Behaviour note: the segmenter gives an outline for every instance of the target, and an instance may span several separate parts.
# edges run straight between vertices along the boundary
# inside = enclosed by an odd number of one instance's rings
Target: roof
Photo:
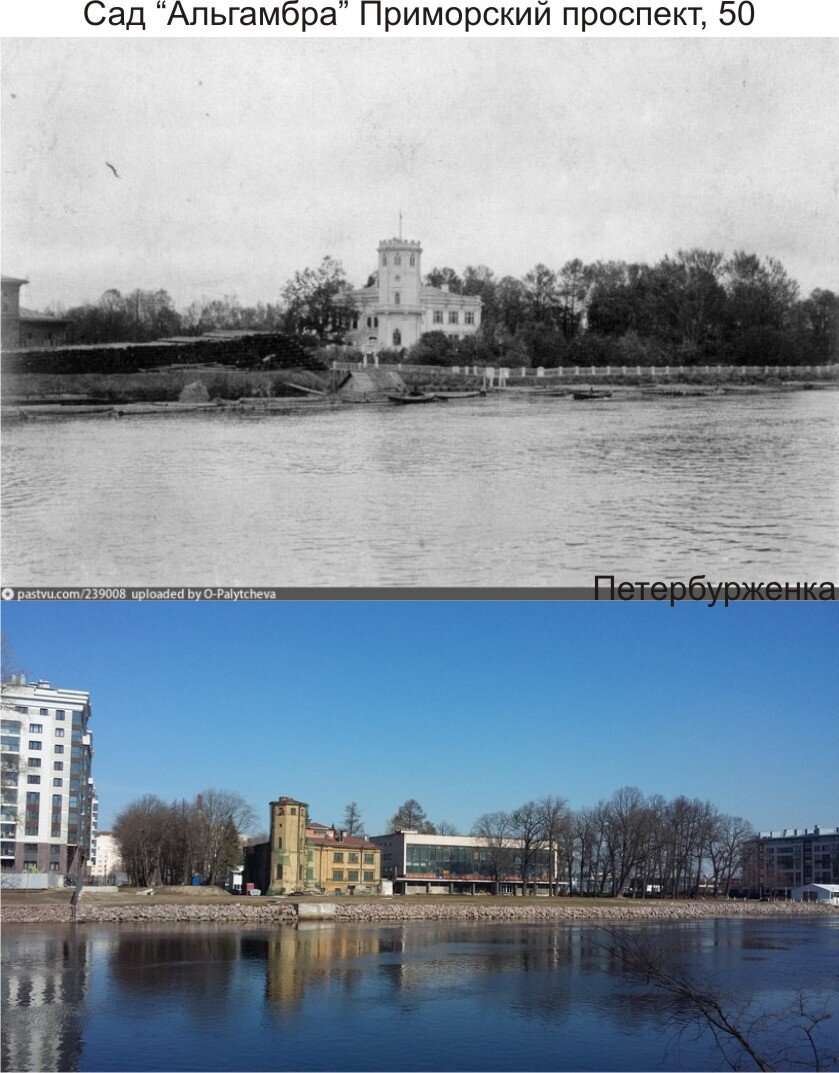
[[[829,883],[810,883],[794,889],[799,890],[814,889],[825,890],[834,893],[839,893],[839,884]]]
[[[9,283],[23,285],[29,283],[29,279],[25,279],[3,275],[0,278],[0,282],[5,283]]]
[[[57,324],[62,324],[67,322],[66,318],[58,317],[52,314],[35,311],[20,307],[19,314],[21,320],[32,321],[42,321]]]
[[[363,838],[352,836],[346,836],[340,839],[326,838],[317,838],[318,845],[326,845],[341,848],[363,848],[373,850],[378,849],[379,847]]]

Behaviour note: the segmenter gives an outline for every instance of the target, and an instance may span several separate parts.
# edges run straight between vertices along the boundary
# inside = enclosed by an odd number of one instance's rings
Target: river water
[[[678,1031],[669,1002],[630,980],[611,952],[611,936],[591,926],[438,924],[333,926],[138,925],[6,926],[2,953],[2,1067],[13,1070],[701,1070],[725,1067],[708,1032]],[[769,1014],[765,1026],[750,1037],[768,1054],[798,1039],[790,1027],[773,1019],[802,989],[807,1005],[835,1015],[819,1027],[819,1044],[824,1054],[839,1054],[839,918],[737,919],[633,926],[660,950],[676,951],[698,977],[751,1003],[745,1015]]]
[[[492,398],[427,407],[344,406],[330,411],[284,414],[70,419],[8,426],[3,435],[3,555],[5,582],[17,585],[592,586],[595,573],[615,573],[626,579],[686,579],[696,572],[718,580],[831,580],[839,576],[838,395],[831,391],[576,403],[568,399]]]

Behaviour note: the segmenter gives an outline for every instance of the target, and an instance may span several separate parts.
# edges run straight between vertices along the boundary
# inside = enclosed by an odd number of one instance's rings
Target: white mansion
[[[415,344],[423,333],[439,330],[456,340],[475,333],[480,325],[481,297],[451,293],[448,286],[436,287],[422,284],[421,256],[422,250],[419,242],[400,238],[385,239],[379,243],[377,280],[374,285],[352,291],[350,297],[359,314],[354,329],[354,343],[369,354],[386,348],[403,349]]]

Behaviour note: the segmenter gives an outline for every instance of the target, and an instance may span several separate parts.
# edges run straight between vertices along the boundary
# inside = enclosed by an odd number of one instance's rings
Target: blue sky
[[[746,604],[729,607],[548,603],[311,602],[272,604],[5,604],[3,625],[20,669],[55,685],[91,691],[96,776],[103,829],[123,806],[145,792],[174,800],[213,786],[242,792],[266,828],[268,801],[283,793],[306,799],[321,822],[340,822],[346,802],[357,800],[369,833],[378,833],[403,799],[417,797],[433,821],[448,820],[467,833],[477,815],[547,794],[563,795],[574,808],[595,803],[630,783],[646,793],[707,797],[725,812],[744,816],[760,828],[839,823],[839,792],[836,774],[837,644],[839,613],[835,604]]]

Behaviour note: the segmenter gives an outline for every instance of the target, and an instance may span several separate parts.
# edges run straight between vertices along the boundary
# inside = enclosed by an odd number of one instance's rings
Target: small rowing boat
[[[409,394],[396,395],[389,394],[388,398],[392,403],[403,405],[429,403],[446,400],[439,400],[437,395],[431,394]]]
[[[595,391],[593,389],[585,392],[575,391],[573,393],[573,399],[576,401],[589,401],[609,398],[613,395],[611,391]]]

